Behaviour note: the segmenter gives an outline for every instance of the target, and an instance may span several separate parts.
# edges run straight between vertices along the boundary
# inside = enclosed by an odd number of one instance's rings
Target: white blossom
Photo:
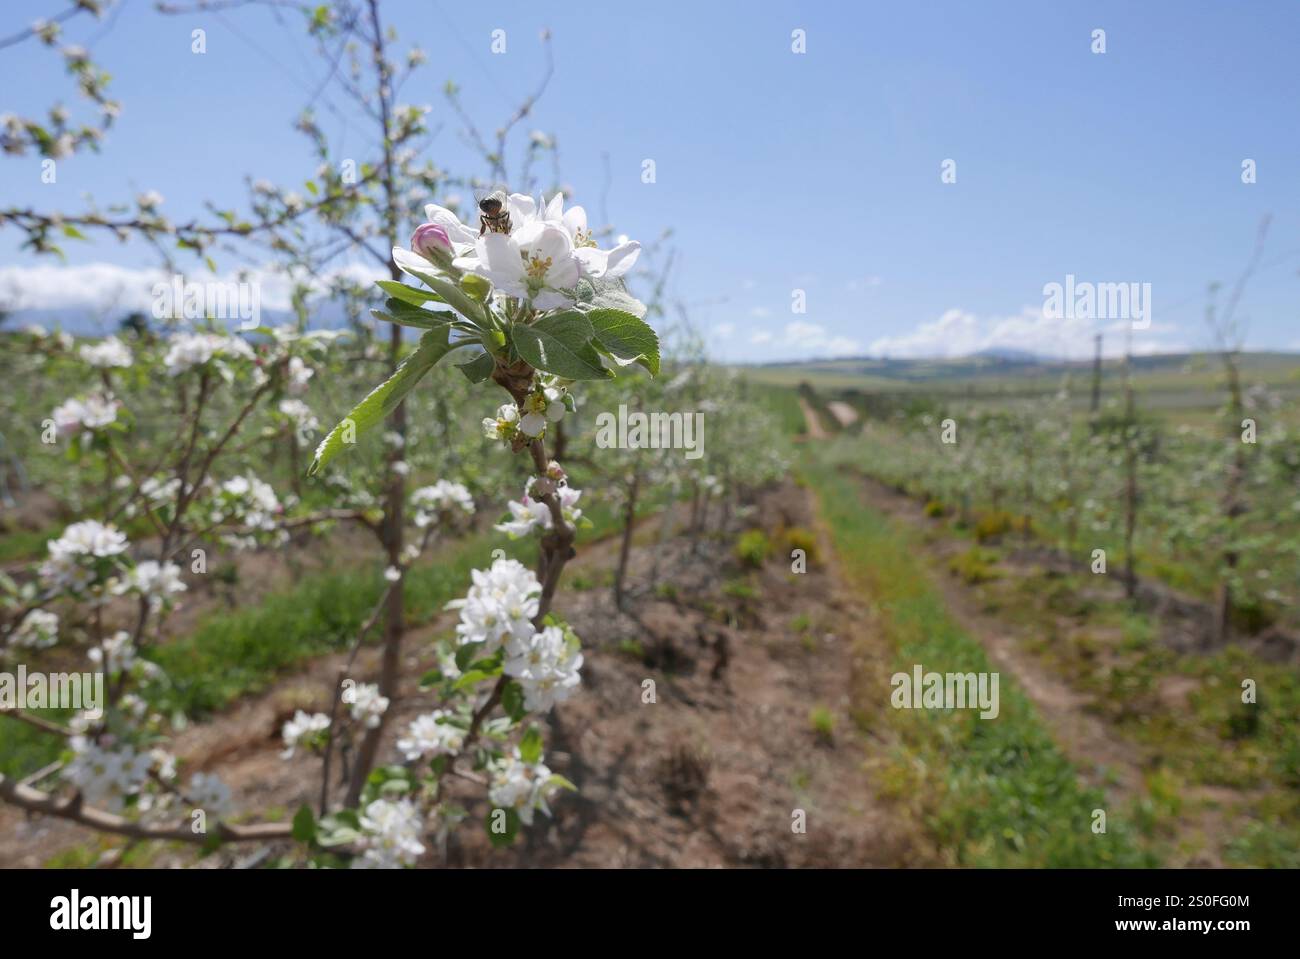
[[[525,694],[525,708],[530,711],[547,711],[555,704],[568,699],[581,682],[579,671],[584,659],[576,644],[569,642],[563,630],[556,626],[550,626],[526,638],[512,638],[507,645],[507,657],[503,669],[506,674],[518,680]]]
[[[133,361],[132,354],[129,348],[116,337],[110,335],[98,343],[82,345],[79,351],[80,358],[89,365],[98,368],[123,368],[130,367]]]
[[[194,807],[218,818],[231,810],[231,790],[216,774],[195,773],[191,778],[186,797]]]
[[[408,727],[407,735],[397,741],[397,748],[409,762],[444,755],[456,755],[462,749],[466,733],[463,729],[446,721],[452,715],[445,710],[435,710],[430,713],[419,716]]]
[[[488,570],[472,571],[472,585],[466,597],[449,603],[447,607],[460,609],[460,621],[457,626],[458,641],[462,645],[473,643],[484,643],[483,655],[491,655],[506,638],[525,639],[535,631],[531,621],[538,613],[541,585],[534,573],[516,559],[497,559]]]
[[[430,525],[442,514],[462,513],[467,516],[473,514],[475,509],[472,496],[464,485],[441,479],[432,485],[418,488],[410,493],[410,500],[416,511],[414,521],[417,527],[424,528]]]
[[[286,722],[282,728],[282,739],[286,747],[281,754],[282,758],[292,758],[295,750],[305,739],[314,738],[329,728],[331,719],[324,713],[309,714],[299,708],[293,718]]]
[[[489,801],[497,808],[515,809],[524,825],[531,825],[534,819],[534,812],[539,810],[549,816],[550,812],[547,802],[548,795],[554,788],[549,781],[552,774],[550,769],[540,761],[533,763],[524,762],[517,747],[512,753],[493,763],[490,769]]]
[[[32,649],[44,649],[54,645],[58,638],[59,617],[55,613],[40,609],[36,609],[29,612],[18,627],[10,634],[9,643],[12,647]]]
[[[389,698],[380,695],[377,684],[359,684],[353,689],[350,703],[352,717],[369,729],[377,728],[389,705]]]
[[[69,399],[55,408],[51,415],[57,430],[61,435],[68,436],[84,431],[91,431],[103,428],[115,422],[120,403],[112,397],[96,393],[77,399]]]
[[[394,800],[379,799],[368,804],[360,817],[359,822],[363,835],[358,844],[364,849],[363,855],[353,862],[353,868],[400,868],[411,865],[425,850],[420,840],[423,829],[422,817],[416,806],[409,799]]]

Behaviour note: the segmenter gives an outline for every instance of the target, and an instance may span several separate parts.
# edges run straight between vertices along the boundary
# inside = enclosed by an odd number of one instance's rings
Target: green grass
[[[996,719],[982,720],[974,710],[906,710],[889,708],[888,676],[879,676],[878,702],[854,704],[861,711],[881,715],[901,738],[898,753],[892,758],[884,790],[914,805],[924,827],[957,865],[968,866],[1069,867],[1153,866],[1159,863],[1137,838],[1135,826],[1096,789],[1085,787],[1011,677],[1000,675],[1000,713]],[[889,643],[893,669],[909,672],[915,663],[937,672],[995,672],[982,647],[951,620],[918,559],[913,535],[870,508],[852,478],[822,462],[805,463],[805,475],[816,492],[846,575],[875,605],[877,615],[871,625]],[[1092,833],[1094,809],[1107,810],[1107,833]]]

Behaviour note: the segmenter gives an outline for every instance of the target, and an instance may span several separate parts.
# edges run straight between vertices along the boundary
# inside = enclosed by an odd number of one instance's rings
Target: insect
[[[502,190],[497,189],[478,197],[478,205],[481,213],[480,218],[480,236],[489,231],[494,233],[509,234],[511,227],[510,214],[507,207],[507,194]]]

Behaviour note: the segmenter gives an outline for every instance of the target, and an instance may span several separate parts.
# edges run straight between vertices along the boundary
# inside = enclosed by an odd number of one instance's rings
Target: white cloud
[[[170,281],[171,275],[159,268],[134,268],[105,263],[92,263],[83,265],[43,264],[0,267],[0,300],[9,310],[38,309],[135,310],[149,312],[153,302],[152,290],[157,283]],[[291,308],[292,279],[281,272],[262,268],[217,275],[201,268],[185,274],[185,281],[254,282],[260,284],[260,306],[265,309],[283,311]],[[385,270],[358,263],[341,265],[327,275],[324,282],[337,277],[345,277],[366,284],[389,276]],[[322,282],[312,281],[313,288],[322,289]]]
[[[869,345],[871,354],[898,358],[919,357],[958,357],[993,349],[1015,349],[1047,356],[1080,359],[1092,355],[1094,333],[1104,333],[1103,349],[1107,356],[1121,355],[1124,351],[1127,322],[1121,321],[1100,326],[1093,320],[1048,317],[1041,307],[1024,307],[1020,313],[1007,316],[982,318],[956,307],[945,312],[937,320],[922,322],[913,332],[878,338]],[[1170,340],[1166,335],[1176,330],[1176,325],[1152,323],[1150,328],[1133,332],[1133,352],[1139,354],[1174,351],[1186,348],[1184,344]]]
[[[750,315],[756,318],[766,318],[770,316],[771,312],[768,308],[759,306],[761,307],[755,307],[750,310]]]
[[[762,330],[757,330],[750,334],[750,343],[758,345],[763,345],[772,342],[773,337],[770,332]]]
[[[735,331],[736,327],[734,323],[728,322],[723,322],[714,325],[711,329],[711,333],[716,337],[723,338],[731,336]]]

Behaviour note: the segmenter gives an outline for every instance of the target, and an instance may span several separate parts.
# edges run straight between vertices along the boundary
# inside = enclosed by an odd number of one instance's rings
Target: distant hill
[[[893,390],[1003,381],[1007,382],[1059,379],[1067,373],[1088,376],[1093,360],[1060,361],[1017,350],[989,350],[961,358],[882,358],[858,357],[745,365],[736,367],[755,381],[791,385],[804,381],[827,387]],[[1218,356],[1207,353],[1169,353],[1133,357],[1134,372],[1146,375],[1212,374],[1218,370]],[[1300,373],[1300,353],[1256,352],[1241,355],[1242,371],[1268,381],[1293,382]],[[1121,368],[1121,361],[1110,357],[1102,363],[1108,378]]]

